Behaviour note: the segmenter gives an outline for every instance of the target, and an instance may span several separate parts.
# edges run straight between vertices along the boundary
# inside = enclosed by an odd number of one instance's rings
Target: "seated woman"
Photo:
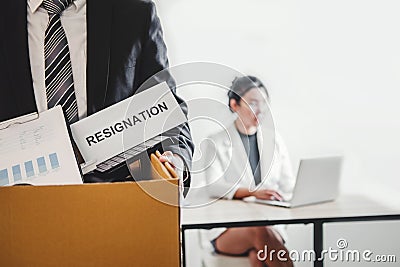
[[[286,148],[280,136],[261,123],[268,109],[269,94],[266,88],[260,80],[251,76],[234,79],[229,94],[229,107],[237,116],[236,120],[223,131],[209,137],[208,145],[205,152],[207,157],[206,176],[210,195],[217,198],[240,199],[252,196],[260,199],[271,200],[281,200],[290,196],[294,186],[295,180]],[[257,227],[221,228],[210,230],[209,236],[216,253],[234,256],[248,256],[252,266],[293,266],[284,243],[284,231],[272,226]],[[257,255],[258,251],[264,250],[266,245],[269,251],[285,250],[287,261],[280,261],[275,255],[271,258],[269,254],[264,263],[258,259],[263,258],[264,254]],[[272,127],[273,129],[273,122],[269,122]]]

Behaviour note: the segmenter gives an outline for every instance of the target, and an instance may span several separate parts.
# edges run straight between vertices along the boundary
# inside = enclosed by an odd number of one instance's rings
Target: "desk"
[[[336,201],[295,208],[291,209],[271,206],[238,200],[212,200],[211,204],[200,207],[182,208],[182,235],[183,257],[183,266],[186,266],[185,243],[185,230],[194,229],[209,229],[221,227],[237,227],[260,226],[283,224],[313,224],[313,229],[314,249],[316,257],[314,264],[315,267],[323,267],[323,260],[318,260],[321,256],[323,248],[323,227],[324,223],[337,222],[374,221],[379,221],[400,220],[400,208],[389,208],[372,200],[367,197],[359,195],[342,195]]]

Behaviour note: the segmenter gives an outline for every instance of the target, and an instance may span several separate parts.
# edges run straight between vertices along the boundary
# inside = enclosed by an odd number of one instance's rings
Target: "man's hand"
[[[165,151],[159,158],[160,162],[164,163],[165,162],[169,162],[172,167],[173,167],[179,178],[183,178],[184,163],[181,157],[175,154],[174,154],[170,151]]]
[[[282,201],[283,199],[283,197],[277,192],[273,190],[262,189],[260,190],[259,190],[252,192],[252,196],[254,196],[259,199],[268,200],[275,200]]]

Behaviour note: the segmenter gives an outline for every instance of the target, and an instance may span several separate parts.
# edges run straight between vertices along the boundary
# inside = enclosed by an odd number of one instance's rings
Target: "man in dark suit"
[[[75,106],[80,119],[105,108],[135,94],[142,83],[158,72],[168,67],[166,48],[163,40],[160,22],[157,16],[154,3],[144,0],[76,0],[72,3],[68,2],[73,0],[13,0],[2,3],[3,13],[0,19],[0,35],[2,39],[0,49],[0,121],[2,121],[33,112],[47,110],[48,98],[47,66],[43,54],[49,44],[43,44],[44,36],[48,37],[46,26],[51,28],[51,18],[58,15],[64,29],[69,45],[76,99]],[[167,160],[176,165],[185,166],[184,178],[186,190],[190,184],[190,176],[188,169],[191,164],[193,145],[188,124],[183,124],[174,131],[175,144],[168,147],[168,151],[161,160]],[[44,7],[46,1],[61,1],[67,8],[54,15]],[[174,81],[166,71],[163,76],[147,84],[152,84],[166,80],[175,94]],[[175,96],[186,115],[188,110],[183,100]]]

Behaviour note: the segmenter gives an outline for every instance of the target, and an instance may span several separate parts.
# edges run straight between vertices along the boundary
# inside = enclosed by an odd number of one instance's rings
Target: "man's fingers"
[[[179,178],[179,174],[177,172],[177,167],[176,169],[177,164],[176,161],[177,161],[176,157],[171,151],[167,151],[162,154],[157,150],[155,153],[156,156],[161,163],[164,163],[164,165],[168,171],[170,175],[174,178]]]
[[[161,156],[157,150],[159,156],[159,160],[162,162],[168,162],[173,165],[174,165],[173,160],[173,153],[171,151],[167,151],[162,154]]]
[[[173,156],[173,153],[170,151],[166,151],[161,155],[168,156]]]

